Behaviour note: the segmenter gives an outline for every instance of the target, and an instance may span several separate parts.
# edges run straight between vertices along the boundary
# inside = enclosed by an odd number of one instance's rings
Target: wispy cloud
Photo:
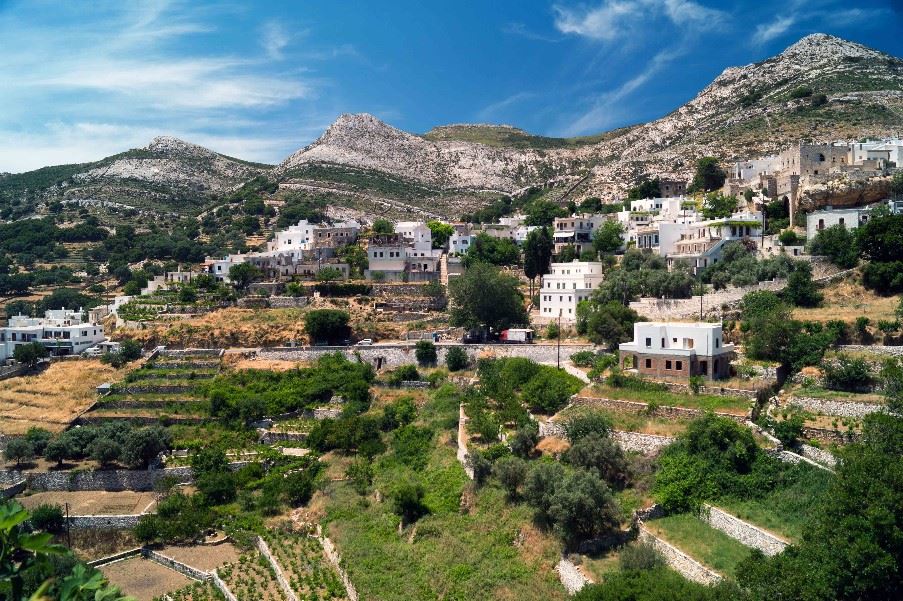
[[[482,121],[496,121],[503,114],[505,110],[517,104],[537,96],[536,93],[523,91],[511,95],[503,99],[486,106],[477,113],[478,119]]]
[[[625,112],[624,100],[644,85],[671,62],[684,52],[672,49],[658,52],[645,66],[640,72],[614,89],[604,93],[595,99],[591,107],[565,128],[563,135],[572,136],[583,134],[592,131],[603,131],[622,121],[628,116]]]
[[[554,43],[560,42],[562,38],[553,37],[539,33],[529,28],[523,22],[511,22],[502,27],[501,31],[506,34],[517,36],[532,40]]]
[[[563,33],[576,35],[597,41],[609,42],[630,37],[634,37],[644,30],[650,30],[650,22],[656,18],[665,19],[674,26],[683,29],[713,27],[719,24],[725,15],[722,11],[710,8],[689,0],[606,0],[594,8],[583,6],[576,8],[559,5],[553,6],[556,28]]]
[[[274,21],[268,21],[262,28],[261,44],[265,51],[268,57],[274,60],[281,60],[283,57],[283,51],[290,41],[290,37],[282,24]]]
[[[761,45],[767,43],[784,34],[797,22],[796,16],[792,15],[776,17],[773,22],[760,24],[756,27],[755,32],[752,37],[752,42],[757,45]]]

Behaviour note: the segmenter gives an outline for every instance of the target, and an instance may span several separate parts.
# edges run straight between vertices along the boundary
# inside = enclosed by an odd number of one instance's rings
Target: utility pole
[[[69,508],[69,504],[67,501],[65,504],[66,519],[66,523],[67,545],[71,551],[71,536],[70,529]]]
[[[563,309],[560,308],[559,311],[557,332],[558,336],[557,345],[557,366],[560,371],[561,368],[560,362],[561,338],[561,318]]]

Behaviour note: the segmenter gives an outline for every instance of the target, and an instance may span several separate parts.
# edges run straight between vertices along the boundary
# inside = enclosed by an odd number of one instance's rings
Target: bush
[[[63,531],[65,526],[65,519],[61,506],[56,504],[40,504],[31,511],[31,515],[30,522],[35,529],[53,533],[58,533]]]
[[[795,412],[786,416],[781,420],[776,420],[772,422],[772,429],[774,436],[780,440],[785,446],[792,447],[797,444],[802,435],[806,417],[801,412]]]
[[[515,456],[525,459],[529,459],[533,454],[535,448],[539,441],[538,426],[535,422],[531,421],[529,423],[519,428],[511,438],[509,443],[511,451]]]
[[[778,238],[781,244],[785,246],[794,246],[799,242],[799,238],[795,232],[795,231],[788,229],[783,231],[779,234]]]
[[[887,295],[903,292],[903,261],[878,262],[872,261],[863,267],[862,280],[865,287],[874,290],[880,294]]]
[[[646,542],[636,542],[622,547],[619,554],[619,566],[622,571],[641,570],[651,570],[666,568],[666,562],[664,557],[658,549],[650,543]]]
[[[543,368],[523,387],[523,398],[534,411],[541,411],[551,415],[566,405],[570,397],[582,388],[582,382],[566,372],[551,368]]]
[[[812,88],[808,86],[800,86],[790,91],[790,99],[799,99],[808,97],[812,96],[813,92]]]
[[[410,364],[400,366],[388,374],[387,383],[392,386],[400,386],[403,381],[419,381],[421,377],[415,365]]]
[[[419,365],[424,366],[431,366],[436,364],[437,360],[437,351],[435,345],[432,341],[420,340],[415,344],[415,356]]]
[[[595,365],[596,355],[593,351],[580,351],[571,355],[570,359],[575,366],[582,367],[592,367]]]
[[[528,466],[525,460],[518,457],[505,457],[497,461],[491,470],[505,490],[509,500],[514,500],[518,498],[519,489],[525,482],[528,470]]]
[[[557,323],[551,321],[546,328],[546,338],[551,339],[557,339],[560,334],[560,329]]]
[[[856,392],[866,388],[872,383],[872,376],[867,362],[862,358],[854,358],[844,354],[840,354],[837,359],[837,364],[826,362],[823,367],[826,387],[832,390]]]
[[[590,472],[609,483],[620,488],[626,484],[628,478],[626,458],[621,447],[608,436],[604,436],[597,433],[591,433],[578,439],[564,455],[564,461],[573,466]]]
[[[391,494],[393,512],[402,518],[402,524],[410,524],[429,512],[423,501],[425,494],[424,487],[418,483],[403,482],[397,486]]]
[[[569,419],[564,426],[567,436],[572,443],[576,442],[585,437],[593,434],[604,437],[609,436],[612,430],[612,420],[606,415],[597,411],[593,411],[577,415]]]
[[[472,470],[474,482],[478,486],[484,484],[486,480],[492,472],[492,462],[484,454],[479,451],[474,450],[468,454],[466,462],[468,467]]]
[[[467,368],[469,364],[469,358],[466,352],[462,347],[455,346],[448,349],[446,356],[446,364],[450,372],[460,371]]]
[[[324,341],[330,344],[334,344],[342,342],[350,337],[349,316],[348,312],[334,309],[320,309],[307,312],[304,317],[305,330],[312,342],[319,342]]]
[[[618,527],[620,520],[620,509],[610,490],[602,480],[592,473],[579,470],[567,475],[556,488],[550,498],[547,514],[555,529],[566,543],[571,544],[599,536]]]

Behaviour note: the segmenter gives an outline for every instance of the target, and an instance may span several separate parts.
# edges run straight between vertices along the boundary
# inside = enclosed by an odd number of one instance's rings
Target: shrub
[[[371,462],[365,459],[357,459],[348,466],[345,473],[346,477],[351,481],[352,486],[358,494],[362,495],[366,494],[373,480],[374,471]]]
[[[446,364],[449,370],[453,372],[459,371],[467,368],[469,364],[469,359],[467,353],[463,348],[456,346],[449,348],[446,357]]]
[[[481,487],[492,472],[492,463],[484,454],[479,451],[474,450],[469,453],[466,461],[467,465],[473,472],[473,478],[476,485]]]
[[[569,419],[564,425],[565,431],[568,437],[573,443],[589,435],[594,434],[605,437],[609,436],[612,430],[612,420],[606,415],[597,411],[591,411],[577,415]]]
[[[352,334],[349,325],[349,314],[345,311],[333,309],[318,309],[306,313],[304,317],[305,329],[312,342],[324,341],[333,344],[344,341]]]
[[[61,506],[56,504],[41,504],[32,509],[30,521],[32,525],[35,529],[42,530],[52,533],[57,533],[62,532],[65,526],[65,519]]]
[[[518,457],[505,457],[497,461],[491,470],[505,490],[507,495],[510,500],[514,500],[518,498],[518,492],[520,488],[525,482],[528,470],[528,465],[524,460]]]
[[[791,447],[796,445],[802,435],[806,417],[803,413],[795,412],[786,416],[781,420],[776,420],[772,422],[772,429],[774,436],[780,440],[782,444]]]
[[[804,98],[812,96],[813,92],[812,88],[808,86],[800,86],[790,91],[790,99],[797,99]]]
[[[403,381],[420,381],[420,375],[415,365],[411,364],[407,364],[398,367],[389,374],[387,380],[388,384],[392,386],[400,386]]]
[[[579,367],[592,367],[595,365],[596,355],[593,351],[580,351],[571,355],[570,358],[573,364]]]
[[[569,544],[595,537],[614,529],[620,524],[620,509],[608,486],[594,474],[579,470],[566,475],[549,499],[548,515],[556,531]]]
[[[423,501],[425,494],[424,487],[418,483],[403,482],[397,486],[391,494],[393,512],[402,518],[402,524],[410,524],[429,512]]]
[[[564,458],[565,462],[573,466],[590,472],[609,483],[620,488],[626,484],[628,477],[626,459],[622,448],[608,436],[604,436],[597,433],[591,433],[575,441],[565,454]]]
[[[688,384],[691,390],[694,395],[698,395],[701,389],[704,384],[704,378],[699,375],[693,375],[688,380]]]
[[[872,383],[872,378],[868,364],[863,358],[854,358],[844,354],[840,354],[837,359],[837,363],[826,363],[823,367],[826,387],[832,390],[847,391],[856,391],[867,387]]]
[[[666,562],[664,557],[658,549],[650,543],[646,542],[636,542],[622,547],[619,554],[619,566],[622,571],[639,570],[651,570],[660,569],[666,567]]]
[[[560,334],[560,329],[557,323],[551,321],[546,328],[546,338],[551,339],[556,339]]]
[[[795,232],[795,231],[788,229],[783,231],[779,234],[778,238],[781,244],[785,246],[794,246],[799,242],[799,238]]]
[[[540,411],[550,414],[557,411],[566,405],[570,396],[579,391],[582,386],[582,382],[566,372],[551,368],[545,368],[535,375],[523,388],[523,398],[533,410]]]
[[[433,435],[432,429],[424,428],[409,424],[396,430],[392,442],[393,456],[402,463],[417,470],[425,469],[428,459]]]
[[[510,439],[510,448],[512,453],[516,456],[525,459],[529,459],[532,455],[539,441],[538,426],[535,422],[531,421],[529,423],[519,428]]]
[[[437,361],[437,351],[435,345],[432,341],[420,340],[415,344],[415,356],[419,365],[424,366],[428,366],[435,365]]]

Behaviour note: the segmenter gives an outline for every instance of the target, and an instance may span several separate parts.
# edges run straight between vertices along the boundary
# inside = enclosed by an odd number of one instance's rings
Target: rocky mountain
[[[616,199],[642,175],[689,179],[696,157],[712,155],[727,163],[772,153],[801,140],[826,141],[898,134],[903,130],[903,60],[852,42],[823,34],[813,34],[800,40],[775,57],[746,66],[728,68],[692,100],[659,120],[593,137],[564,139],[534,136],[511,126],[459,125],[438,127],[421,136],[402,132],[369,115],[342,115],[317,141],[293,154],[275,170],[289,179],[314,165],[368,170],[443,190],[487,190],[513,192],[526,186],[544,185],[569,191],[574,199],[592,195]],[[319,178],[322,185],[329,176]]]
[[[240,185],[247,180],[270,170],[271,166],[247,162],[220,154],[200,146],[171,137],[157,137],[146,146],[108,157],[92,163],[55,166],[19,174],[0,175],[0,211],[6,211],[13,216],[30,212],[38,205],[54,201],[77,201],[83,203],[113,203],[144,210],[184,213],[203,206],[215,195],[222,194]]]

